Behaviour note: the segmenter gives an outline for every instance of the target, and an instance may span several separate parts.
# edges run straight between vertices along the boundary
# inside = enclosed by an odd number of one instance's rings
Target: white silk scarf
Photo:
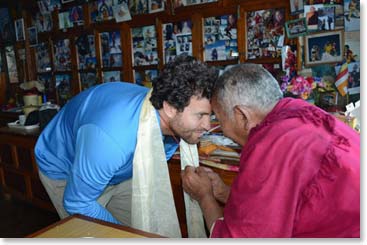
[[[156,116],[156,112],[149,99],[151,95],[151,90],[144,100],[140,115],[138,132],[137,133],[137,142],[133,162],[132,195],[131,223],[134,228],[172,238],[178,238],[182,237],[174,201],[169,174],[162,137],[161,130]],[[185,197],[186,213],[189,237],[206,237],[202,213],[196,201],[191,200],[185,192]],[[192,163],[198,165],[198,158],[196,145],[189,145],[181,139],[181,168],[191,163],[192,159],[186,155],[192,153],[196,158],[196,163]]]

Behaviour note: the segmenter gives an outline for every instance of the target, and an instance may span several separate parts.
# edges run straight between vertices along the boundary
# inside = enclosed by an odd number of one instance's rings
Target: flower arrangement
[[[309,99],[310,95],[311,95],[313,90],[317,87],[317,83],[313,77],[305,77],[297,75],[293,76],[290,80],[287,76],[283,77],[282,78],[283,82],[281,86],[282,91],[286,94],[289,93],[295,97],[301,98],[305,100]]]

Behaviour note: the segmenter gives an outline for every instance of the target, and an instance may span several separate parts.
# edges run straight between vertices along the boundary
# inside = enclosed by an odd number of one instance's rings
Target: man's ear
[[[167,116],[170,120],[171,119],[176,116],[177,112],[177,109],[168,103],[169,102],[164,101],[163,104],[163,108],[162,108],[164,112]]]
[[[244,129],[249,129],[249,123],[251,120],[251,112],[249,108],[243,105],[236,105],[233,110],[234,110],[234,114],[235,120],[238,124],[238,127]]]

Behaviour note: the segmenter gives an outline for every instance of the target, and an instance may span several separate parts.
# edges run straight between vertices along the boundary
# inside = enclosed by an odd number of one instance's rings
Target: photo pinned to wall
[[[64,39],[62,40],[58,40],[54,45],[54,54],[55,58],[54,63],[54,67],[56,71],[66,71],[71,70],[71,57],[70,44],[70,40],[68,39]]]
[[[360,49],[360,32],[344,32],[344,44],[345,42],[344,49],[344,56],[343,61],[347,62],[348,63],[359,61],[360,61],[360,55],[358,54],[361,54]]]
[[[341,62],[343,58],[343,49],[344,45],[343,38],[343,31],[339,30],[337,31],[324,32],[305,36],[305,42],[304,40],[305,50],[305,65],[308,66],[330,63]]]
[[[36,26],[37,30],[38,33],[43,32],[47,32],[52,30],[52,17],[51,13],[48,13],[42,14],[39,12],[37,12],[35,16],[32,17],[32,25]]]
[[[150,25],[152,26],[148,26],[133,28],[132,31],[133,55],[133,64],[136,66],[147,65],[151,65],[158,64],[157,43],[157,38],[155,29],[154,25]]]
[[[24,19],[23,18],[15,20],[15,27],[16,41],[23,41],[25,40],[24,23]]]
[[[348,93],[351,95],[360,93],[360,62],[352,62],[348,64],[348,74],[349,72],[348,81]],[[339,66],[335,66],[335,70],[336,74],[338,74],[341,68],[341,65],[337,65]]]
[[[285,24],[287,36],[289,38],[293,38],[306,35],[308,33],[306,21],[306,18],[301,18],[299,19],[291,20],[286,22]]]
[[[63,4],[73,2],[75,0],[61,0],[62,5]]]
[[[149,13],[153,13],[160,12],[164,11],[165,5],[165,1],[163,0],[148,0],[148,9]]]
[[[296,15],[304,12],[304,1],[302,0],[290,0],[290,3],[291,15]]]
[[[38,37],[37,28],[34,26],[27,28],[28,32],[29,42],[30,47],[36,46],[38,43]]]
[[[188,44],[188,51],[183,51],[189,55],[192,55],[192,24],[190,20],[186,20],[182,21],[163,24],[163,41],[164,51],[165,63],[167,63],[174,59],[178,54],[178,52],[176,48],[178,45],[177,41],[180,40],[182,41],[184,35],[185,37]],[[183,35],[179,39],[175,36],[178,35]],[[185,50],[185,45],[184,48]]]
[[[78,37],[77,37],[75,42],[76,44],[78,64],[78,69],[84,70],[85,69],[94,69],[96,66],[97,61],[96,57],[96,53],[94,35],[89,35],[85,34]]]
[[[176,55],[187,54],[192,54],[192,34],[177,34],[175,38],[176,38]]]
[[[10,83],[18,83],[19,81],[18,73],[17,69],[15,53],[14,48],[13,46],[6,46],[5,49],[5,54],[7,65],[9,80]]]
[[[344,22],[345,26],[345,31],[356,31],[360,30],[360,0],[344,0],[344,14],[345,18]]]
[[[55,75],[55,79],[56,87],[58,102],[59,105],[62,106],[72,97],[71,76],[70,74],[69,74],[57,74],[59,75]]]
[[[82,6],[76,6],[64,12],[60,12],[58,15],[59,19],[59,29],[64,29],[71,28],[75,26],[79,26],[84,24],[83,15],[83,11]]]
[[[83,90],[85,90],[95,85],[97,85],[98,81],[97,77],[95,72],[82,72],[78,74],[80,75],[81,88]]]
[[[154,69],[149,69],[151,70],[134,70],[134,80],[137,85],[144,86],[150,88],[152,87],[152,83],[154,79],[158,77],[158,70]]]
[[[304,10],[309,31],[317,31],[334,30],[335,28],[335,7],[331,6],[327,6],[323,4],[318,4],[314,5],[305,5]]]
[[[131,20],[131,16],[129,8],[127,3],[125,2],[123,2],[119,4],[113,6],[113,13],[115,20],[117,23],[120,22],[127,21]]]
[[[38,0],[37,3],[39,9],[42,14],[45,14],[50,13],[54,10],[56,9],[60,9],[61,7],[61,1],[59,0]]]
[[[15,34],[13,21],[11,19],[8,8],[0,8],[0,42],[4,43],[8,43],[13,41],[14,39],[15,41]]]
[[[122,65],[122,56],[121,43],[120,32],[118,31],[114,31],[110,32],[106,32],[100,33],[101,42],[102,56],[102,65],[104,68],[113,67],[121,67]]]
[[[252,11],[247,13],[247,59],[254,59],[267,57],[271,57],[276,58],[281,56],[281,49],[283,45],[284,41],[284,23],[285,25],[284,9],[269,9],[265,10]]]
[[[93,1],[89,3],[90,13],[92,23],[93,22],[99,22],[106,21],[110,20],[114,18],[113,9],[113,1],[111,0],[99,0],[97,1]]]
[[[149,1],[147,0],[129,0],[129,8],[132,15],[147,14],[149,13],[149,6],[148,8]]]
[[[111,82],[122,81],[121,79],[122,75],[120,71],[104,71],[102,75],[103,75],[103,82]]]
[[[41,42],[43,43],[39,43],[35,49],[36,61],[37,72],[50,72],[51,70],[51,62],[49,50],[49,45],[45,42]]]
[[[343,4],[339,4],[337,5],[333,5],[333,6],[335,9],[335,29],[344,29],[344,9]]]
[[[38,74],[37,79],[37,80],[42,82],[45,88],[45,90],[44,92],[46,96],[46,100],[52,102],[52,103],[56,103],[56,94],[55,85],[53,82],[51,73],[44,73],[42,74]]]
[[[237,17],[233,14],[221,16],[205,18],[204,23],[204,57],[205,61],[229,60],[235,58],[232,54],[238,51],[237,42]]]

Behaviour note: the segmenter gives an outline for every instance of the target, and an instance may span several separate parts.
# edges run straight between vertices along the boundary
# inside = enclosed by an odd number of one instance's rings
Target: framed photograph
[[[303,13],[304,9],[304,1],[302,0],[290,0],[291,15],[296,15],[300,13]]]
[[[154,13],[164,11],[164,0],[149,0],[148,4],[149,12],[150,13]]]
[[[345,27],[345,31],[356,31],[360,30],[360,0],[344,0],[344,12],[345,22],[344,20]]]
[[[204,18],[204,57],[205,61],[212,61],[225,60],[236,59],[231,55],[235,52],[238,52],[237,37],[237,16],[234,14],[230,14],[228,15]]]
[[[342,29],[337,31],[323,32],[305,36],[304,44],[305,46],[305,65],[308,66],[331,63],[341,62],[343,59],[343,48],[344,46],[343,33]]]
[[[267,9],[265,10],[260,10],[247,12],[247,30],[246,58],[250,59],[269,58],[267,57],[277,58],[281,56],[281,47],[283,47],[284,41],[285,9]]]
[[[37,28],[34,26],[27,28],[29,37],[29,43],[31,47],[34,46],[36,46],[38,43],[37,32]]]
[[[306,35],[308,32],[306,20],[306,18],[301,18],[299,19],[291,20],[286,22],[285,25],[286,31],[288,38],[293,38]]]
[[[21,19],[17,19],[15,22],[15,27],[16,41],[21,41],[25,40],[24,24],[24,20],[23,18]]]

